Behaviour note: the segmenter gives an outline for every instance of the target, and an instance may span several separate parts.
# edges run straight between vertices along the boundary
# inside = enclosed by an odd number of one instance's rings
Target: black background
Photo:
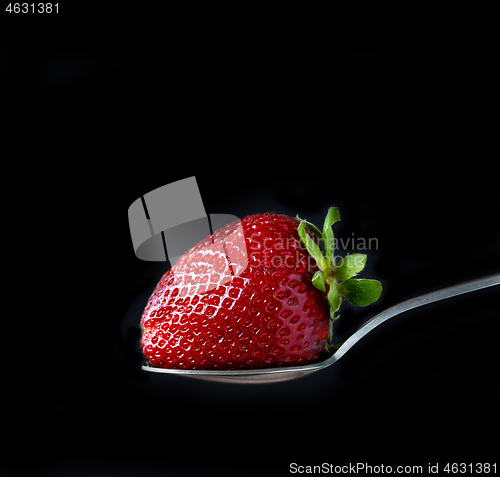
[[[45,20],[2,17],[0,68],[4,202],[6,256],[14,259],[5,330],[9,353],[4,372],[5,416],[13,419],[4,429],[0,470],[8,475],[288,475],[291,461],[300,465],[366,463],[373,465],[424,465],[451,462],[494,462],[498,456],[493,437],[499,424],[498,291],[492,288],[406,313],[372,332],[335,366],[295,382],[251,387],[215,384],[145,374],[140,370],[139,319],[148,297],[167,265],[139,261],[133,254],[126,210],[135,199],[158,187],[195,174],[207,213],[251,214],[267,211],[303,216],[320,225],[329,205],[338,206],[343,220],[334,226],[337,237],[377,237],[378,249],[371,250],[363,276],[381,280],[385,290],[379,302],[365,309],[345,306],[337,333],[346,337],[371,316],[405,299],[500,271],[500,244],[497,147],[494,126],[498,103],[494,94],[496,54],[488,41],[464,29],[453,33],[405,32],[404,26],[392,35],[330,35],[330,29],[303,21],[244,24],[240,15],[207,26],[198,16],[164,16],[156,20],[129,12],[126,25],[121,16],[89,23],[70,15]]]

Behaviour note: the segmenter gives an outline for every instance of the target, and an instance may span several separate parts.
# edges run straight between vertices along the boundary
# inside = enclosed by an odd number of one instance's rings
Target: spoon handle
[[[347,339],[334,355],[338,359],[344,355],[352,346],[368,333],[382,323],[395,316],[412,309],[434,302],[474,291],[488,287],[500,284],[500,274],[495,274],[487,277],[466,282],[462,284],[445,288],[440,290],[422,295],[408,300],[387,309],[369,320],[365,323],[352,335]]]

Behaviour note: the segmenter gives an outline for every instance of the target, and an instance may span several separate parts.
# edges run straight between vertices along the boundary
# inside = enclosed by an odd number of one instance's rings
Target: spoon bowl
[[[500,284],[500,273],[487,277],[470,281],[423,295],[403,302],[387,309],[364,323],[355,333],[350,336],[334,354],[324,360],[301,366],[237,370],[190,370],[161,368],[153,366],[148,362],[143,365],[142,370],[150,372],[171,375],[175,375],[208,381],[237,384],[252,384],[275,383],[297,379],[326,368],[337,362],[350,349],[367,334],[382,323],[393,317],[412,309],[434,302]]]

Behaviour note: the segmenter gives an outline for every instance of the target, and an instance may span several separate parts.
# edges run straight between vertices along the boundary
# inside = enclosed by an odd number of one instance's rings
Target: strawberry
[[[351,254],[338,264],[333,254],[334,240],[331,225],[339,218],[337,209],[330,208],[321,234],[310,222],[275,214],[262,214],[245,217],[224,227],[186,252],[176,264],[161,278],[148,302],[141,319],[143,352],[152,365],[160,367],[187,369],[241,369],[298,365],[309,363],[317,359],[323,349],[330,351],[336,348],[331,344],[332,326],[343,295],[354,304],[365,305],[377,300],[382,291],[378,281],[352,279],[364,266],[367,255]]]

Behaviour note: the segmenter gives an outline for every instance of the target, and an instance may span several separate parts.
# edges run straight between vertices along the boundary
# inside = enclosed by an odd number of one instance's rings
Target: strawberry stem
[[[335,315],[341,306],[342,298],[357,306],[366,306],[378,300],[382,292],[382,284],[376,280],[354,278],[366,265],[367,255],[356,253],[343,257],[337,265],[335,261],[335,242],[332,225],[341,219],[337,208],[332,207],[328,210],[321,233],[316,226],[305,220],[297,218],[300,222],[297,230],[300,238],[309,253],[314,259],[319,269],[312,277],[312,282],[315,287],[326,294],[330,309],[330,321],[328,341],[325,347],[326,351],[331,352],[337,350],[340,344],[334,345],[332,341],[333,331],[333,322],[337,320],[340,315]],[[306,231],[305,227],[319,239],[323,249],[323,254],[317,243]]]

